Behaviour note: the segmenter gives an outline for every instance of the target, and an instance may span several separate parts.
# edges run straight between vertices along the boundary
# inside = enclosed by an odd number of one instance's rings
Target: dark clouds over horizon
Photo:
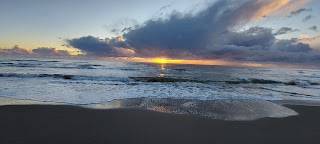
[[[110,39],[104,39],[102,40],[98,38],[91,36],[86,36],[80,38],[70,39],[66,40],[70,46],[77,48],[83,51],[86,55],[90,56],[107,57],[126,57],[131,56],[133,55],[131,51],[127,49],[131,47],[125,42],[121,40],[121,37],[114,38]]]
[[[279,29],[276,33],[272,33],[272,28],[260,27],[258,26],[252,27],[246,30],[238,31],[237,28],[242,27],[250,21],[265,16],[266,12],[265,6],[272,5],[273,7],[281,4],[281,2],[276,0],[262,1],[249,0],[235,1],[231,1],[219,0],[198,13],[193,14],[174,12],[166,19],[148,20],[144,24],[133,27],[123,35],[124,41],[117,41],[115,38],[108,41],[101,41],[97,38],[89,36],[67,40],[70,45],[83,51],[92,56],[128,56],[125,50],[131,49],[136,52],[131,56],[144,57],[155,57],[164,56],[172,58],[197,59],[220,59],[234,61],[280,62],[320,62],[320,54],[314,50],[307,44],[301,43],[298,39],[280,40],[276,39],[274,35],[279,35],[297,31],[286,27]],[[309,9],[300,9],[289,14],[293,16],[303,12],[312,11]]]
[[[14,47],[10,49],[6,49],[0,48],[0,55],[3,56],[16,56],[33,57],[70,57],[71,55],[69,51],[65,50],[58,50],[55,48],[41,47],[33,49],[30,51],[27,50],[17,45],[14,46]]]

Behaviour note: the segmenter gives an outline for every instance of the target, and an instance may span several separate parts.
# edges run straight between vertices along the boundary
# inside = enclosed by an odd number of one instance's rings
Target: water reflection
[[[165,77],[165,76],[164,72],[166,68],[165,69],[165,64],[161,64],[161,69],[160,67],[161,73],[160,71],[159,77]]]
[[[161,73],[160,75],[159,73],[159,77],[165,77],[165,74]]]
[[[161,64],[161,68],[159,69],[164,70],[165,70],[165,65],[163,64]]]

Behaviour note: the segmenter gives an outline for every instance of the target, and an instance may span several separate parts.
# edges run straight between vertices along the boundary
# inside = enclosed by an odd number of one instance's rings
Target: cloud
[[[193,13],[186,13],[174,12],[166,18],[151,19],[140,25],[124,30],[123,39],[122,37],[107,39],[103,41],[91,36],[67,40],[68,44],[83,51],[90,56],[109,56],[113,57],[122,56],[151,57],[159,57],[163,56],[171,58],[196,59],[202,59],[253,62],[320,62],[320,54],[312,49],[310,45],[299,41],[299,39],[279,40],[275,38],[275,35],[285,34],[291,32],[298,31],[287,27],[280,28],[274,35],[272,28],[260,27],[252,27],[243,31],[242,27],[252,21],[254,21],[278,10],[288,4],[290,0],[243,0],[239,1],[225,0],[219,0],[211,5],[195,14]],[[305,10],[301,10],[292,13],[295,15]]]
[[[80,38],[68,39],[66,40],[71,47],[77,48],[86,53],[87,56],[109,57],[126,57],[131,56],[135,53],[130,49],[128,44],[122,40],[122,37],[113,38],[111,39],[107,38],[103,40],[101,40],[98,38],[91,36],[86,36]]]
[[[281,28],[275,33],[273,34],[276,35],[281,35],[289,33],[299,31],[297,29],[293,30],[292,28],[287,27],[283,27]]]
[[[9,49],[4,49],[0,48],[0,55],[7,56],[15,55],[20,56],[29,55],[32,53],[27,50],[22,48],[18,45],[15,45],[13,48]]]
[[[294,11],[295,11],[306,4],[307,3],[308,3],[312,0],[288,0],[289,2],[284,6],[276,12],[279,16],[279,14],[282,15],[293,12]]]
[[[215,49],[208,51],[204,55],[208,58],[215,58],[227,60],[238,61],[245,61],[268,62],[310,62],[313,60],[320,60],[320,59],[317,59],[319,55],[313,54],[313,51],[308,44],[300,43],[299,44],[298,39],[282,40],[277,40],[271,32],[273,30],[266,28],[258,28],[260,31],[256,31],[257,27],[255,27],[243,32],[238,32],[228,33],[229,36],[223,37],[228,39],[228,42],[222,45],[216,45]]]
[[[282,51],[283,52],[308,52],[312,51],[312,50],[308,44],[305,44],[297,41],[299,40],[296,38],[291,38],[293,39],[285,40],[279,40],[275,43],[274,44],[272,47],[273,48],[276,50]]]
[[[310,12],[313,10],[311,9],[302,8],[295,11],[292,11],[289,15],[288,17],[291,17],[299,15],[304,12]]]
[[[221,41],[226,41],[221,38],[221,35],[228,33],[230,29],[244,25],[249,21],[254,20],[268,14],[284,5],[286,1],[273,0],[263,1],[255,1],[251,0],[239,1],[224,1],[220,0],[194,16],[190,14],[184,14],[176,12],[172,13],[168,19],[149,20],[144,24],[128,32],[123,35],[126,40],[132,47],[136,48],[137,52],[143,56],[149,55],[150,51],[157,51],[165,54],[164,49],[173,51],[177,51],[175,55],[185,53],[190,53],[186,51],[192,50],[200,53],[204,49],[211,47],[213,45],[221,43]],[[172,51],[168,54],[171,55]]]
[[[229,3],[230,1],[218,1],[204,10],[195,15],[178,13],[178,12],[173,13],[168,19],[149,20],[143,25],[141,25],[123,35],[129,45],[135,49],[137,56],[144,57],[150,57],[163,56],[179,58],[191,58],[218,59],[231,60],[254,61],[286,62],[309,61],[317,59],[320,55],[316,54],[312,54],[313,50],[308,44],[300,43],[297,39],[285,40],[278,40],[273,36],[298,31],[287,27],[283,27],[273,34],[271,28],[257,27],[253,27],[244,31],[238,31],[237,28],[242,26],[248,22],[273,11],[284,5],[287,1],[277,1],[273,0],[263,1],[245,0],[247,1],[232,1],[234,3]],[[297,12],[293,12],[293,14],[301,13],[301,10]]]
[[[52,57],[56,56],[63,57],[71,56],[72,55],[68,52],[70,51],[64,50],[58,50],[55,48],[39,47],[41,48],[32,49],[32,54],[38,56]]]
[[[303,22],[305,22],[313,18],[311,15],[306,16],[303,20]]]
[[[315,35],[301,34],[300,35],[298,42],[305,43],[309,44],[312,48],[319,50],[320,50],[320,37],[319,35],[313,36]]]
[[[17,45],[16,44],[13,48],[7,49],[1,49],[0,47],[0,55],[5,56],[17,56],[34,57],[68,57],[72,55],[66,50],[58,50],[55,48],[50,48],[44,47],[32,49],[33,50],[29,51]]]
[[[309,27],[308,29],[313,31],[318,32],[317,26],[311,26],[313,27]]]
[[[265,16],[286,5],[291,1],[289,0],[269,0],[261,1],[245,0],[246,1],[249,3],[244,3],[248,5],[246,6],[250,6],[249,8],[251,7],[256,8],[255,13],[253,17],[253,18],[258,19]]]
[[[306,34],[300,34],[300,39],[298,40],[311,41],[312,41],[320,39],[320,36],[314,36]]]

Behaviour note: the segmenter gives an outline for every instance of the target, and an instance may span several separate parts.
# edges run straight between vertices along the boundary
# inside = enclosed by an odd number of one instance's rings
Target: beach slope
[[[222,143],[226,144],[231,143],[261,144],[280,143],[296,144],[309,143],[320,143],[320,107],[302,106],[287,106],[290,108],[297,111],[300,115],[283,118],[267,118],[251,121],[225,121],[186,115],[181,115],[162,113],[141,109],[124,109],[102,110],[88,109],[75,106],[51,105],[15,105],[11,106],[0,106],[0,144],[17,144],[21,143],[40,144],[68,144],[72,143],[77,144],[98,144],[115,143],[119,144],[138,143],[167,144],[185,144],[206,143],[215,144]]]

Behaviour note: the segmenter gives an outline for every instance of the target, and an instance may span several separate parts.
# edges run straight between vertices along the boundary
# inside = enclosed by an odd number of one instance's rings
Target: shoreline
[[[250,121],[231,121],[215,120],[198,116],[170,114],[157,112],[139,108],[125,108],[104,110],[94,109],[89,109],[76,106],[60,105],[11,105],[7,106],[0,106],[0,126],[1,144],[26,143],[30,143],[34,144],[41,143],[126,143],[187,143],[262,143],[288,143],[292,144],[299,143],[320,143],[320,116],[316,114],[320,113],[320,107],[308,106],[287,105],[285,106],[298,112],[300,115],[282,118],[266,118]]]
[[[145,109],[164,113],[183,114],[188,114],[211,118],[212,119],[216,119],[232,121],[244,121],[260,119],[266,117],[279,118],[297,115],[299,114],[293,110],[271,101],[259,100],[246,100],[242,99],[234,100],[226,100],[222,99],[212,100],[181,99],[163,98],[136,98],[115,100],[103,103],[91,104],[73,104],[65,103],[43,102],[28,100],[21,100],[4,98],[0,98],[0,105],[57,105],[76,106],[93,109],[104,110],[124,108],[141,108]]]

